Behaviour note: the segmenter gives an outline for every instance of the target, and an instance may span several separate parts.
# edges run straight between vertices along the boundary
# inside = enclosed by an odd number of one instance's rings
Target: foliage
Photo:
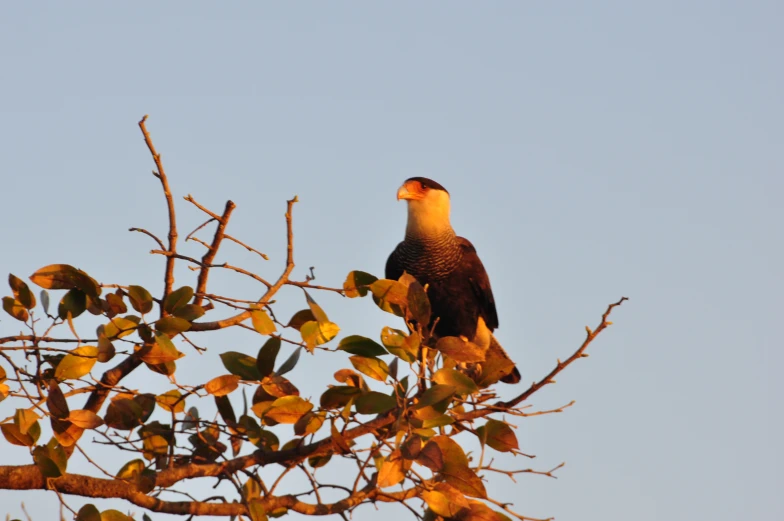
[[[152,253],[166,257],[163,292],[158,295],[137,284],[101,284],[86,272],[66,264],[52,264],[35,271],[28,279],[42,289],[39,300],[24,279],[9,275],[10,295],[3,298],[3,310],[29,332],[0,339],[0,399],[12,402],[16,412],[0,424],[5,443],[29,449],[31,466],[0,466],[0,488],[49,488],[65,503],[64,495],[122,498],[145,509],[163,513],[246,517],[258,521],[294,511],[310,515],[344,514],[366,503],[403,502],[417,518],[475,520],[528,519],[488,493],[483,477],[491,473],[538,473],[552,476],[552,471],[504,470],[487,463],[486,450],[513,455],[522,454],[513,428],[504,418],[527,416],[520,405],[572,362],[585,355],[585,348],[608,324],[609,307],[596,331],[589,330],[584,343],[573,355],[511,401],[493,403],[495,378],[484,369],[493,365],[479,348],[458,338],[435,339],[421,324],[429,324],[431,312],[426,290],[406,274],[398,281],[380,279],[358,270],[349,273],[341,289],[291,280],[293,267],[292,198],[286,212],[288,255],[284,270],[274,283],[240,268],[212,262],[224,238],[266,256],[225,233],[233,205],[230,201],[221,216],[186,198],[218,225],[201,261],[179,253],[171,192],[163,167],[145,127],[145,118],[139,124],[157,167],[155,175],[161,182],[170,214],[168,245],[146,230],[134,229],[153,238],[161,248]],[[201,349],[192,337],[231,327],[246,327],[265,339],[255,356],[245,350],[225,350],[219,355],[223,365],[210,380],[197,385],[177,384],[177,361]],[[350,298],[370,297],[377,307],[400,318],[392,321],[403,329],[383,328],[377,340],[349,334],[334,342],[340,331],[310,293],[333,291]],[[334,374],[335,383],[313,398],[303,397],[291,376],[304,351],[318,356],[340,356],[347,366]],[[90,459],[99,471],[95,477],[68,473],[68,464],[76,449],[88,456],[91,445],[84,436],[86,431],[116,449],[128,461],[113,474]],[[261,282],[267,290],[257,301],[247,301],[206,292],[210,269],[231,270]],[[238,492],[235,498],[174,500],[165,495],[187,480],[208,477],[229,481]],[[285,284],[303,288],[305,307],[284,324],[276,315],[274,297]],[[172,387],[162,394],[124,388],[122,380],[136,370],[168,376]],[[73,512],[77,520],[121,520],[130,518],[117,510],[100,511],[90,503]],[[311,486],[304,494],[279,492],[280,478],[291,472],[303,472]],[[186,262],[199,272],[194,284],[174,287],[174,262]],[[74,322],[89,314],[103,320],[92,339],[79,336]],[[340,459],[355,461],[356,473],[331,475],[325,469]],[[261,478],[261,466],[279,463],[279,477],[273,482]],[[323,501],[318,489],[331,486],[344,495],[332,503]],[[464,448],[471,438],[480,444],[481,454],[468,454]],[[217,309],[231,309],[231,316],[217,316]]]

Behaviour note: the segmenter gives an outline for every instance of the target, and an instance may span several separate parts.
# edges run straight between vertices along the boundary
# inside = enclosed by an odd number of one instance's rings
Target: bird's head
[[[397,200],[407,200],[408,206],[408,218],[406,234],[415,237],[419,236],[440,235],[445,232],[452,232],[449,216],[450,212],[450,196],[446,189],[435,181],[421,177],[414,177],[406,180],[397,192]]]

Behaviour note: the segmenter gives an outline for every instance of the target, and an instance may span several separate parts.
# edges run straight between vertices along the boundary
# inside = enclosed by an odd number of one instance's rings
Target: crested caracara
[[[448,336],[461,337],[478,345],[487,352],[486,357],[493,356],[509,360],[508,356],[492,334],[493,330],[498,327],[498,319],[491,287],[487,273],[473,246],[467,239],[457,236],[450,223],[450,197],[445,188],[435,181],[421,177],[414,177],[405,181],[397,193],[397,198],[406,200],[408,204],[408,214],[405,238],[395,249],[387,260],[385,275],[387,279],[397,280],[406,272],[413,276],[419,283],[426,287],[432,310],[432,320],[438,319],[434,332],[437,338]],[[500,376],[501,381],[508,383],[518,383],[521,377],[518,369],[511,364],[506,364],[507,369]]]

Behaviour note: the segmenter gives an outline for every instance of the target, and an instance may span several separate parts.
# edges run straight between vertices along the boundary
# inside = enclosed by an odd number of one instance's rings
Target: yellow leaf
[[[94,346],[80,346],[73,350],[68,354],[59,362],[55,371],[55,376],[58,380],[77,379],[89,373],[97,361],[98,348]]]
[[[213,396],[224,396],[234,391],[239,385],[240,377],[235,375],[223,375],[210,380],[205,386],[205,390]]]

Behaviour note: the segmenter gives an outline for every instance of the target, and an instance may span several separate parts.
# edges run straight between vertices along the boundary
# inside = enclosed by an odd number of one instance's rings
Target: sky
[[[781,65],[783,5],[779,2],[467,2],[303,3],[174,1],[119,3],[4,2],[0,7],[0,114],[1,274],[27,275],[49,263],[71,263],[103,282],[161,287],[163,260],[148,254],[153,241],[127,229],[138,226],[165,235],[165,205],[136,122],[145,114],[177,200],[181,231],[201,224],[201,214],[181,198],[188,194],[217,211],[230,199],[237,204],[228,232],[270,255],[266,263],[237,247],[225,246],[221,258],[274,279],[285,261],[284,201],[298,194],[294,212],[296,279],[314,265],[317,283],[338,287],[353,268],[381,275],[387,255],[403,236],[406,209],[394,197],[404,178],[430,176],[451,191],[453,227],[474,243],[491,277],[500,320],[497,337],[517,361],[526,382],[539,378],[575,350],[609,303],[629,297],[588,353],[531,401],[536,410],[577,402],[564,413],[518,421],[520,448],[537,459],[498,459],[509,467],[547,469],[566,461],[556,480],[534,475],[490,480],[490,492],[526,515],[563,521],[776,519],[784,517],[782,345],[784,178],[784,69]],[[367,302],[321,293],[313,295],[345,334],[377,335],[383,325],[402,326]],[[207,355],[187,355],[177,372],[181,383],[202,383],[216,374],[219,353],[233,349],[254,355],[261,344],[257,336],[241,332],[209,337]],[[60,508],[53,492],[0,492],[0,512],[22,518],[21,501],[36,521],[56,518]],[[335,356],[305,357],[290,376],[306,395],[316,396],[343,362]],[[252,299],[261,290],[240,275],[215,273],[210,280],[216,291]],[[301,293],[287,289],[278,300],[282,316],[305,306]],[[402,511],[367,506],[354,518],[398,519]],[[30,457],[1,444],[4,464],[22,464]],[[138,513],[141,509],[115,500],[100,505]],[[0,320],[0,336],[17,333],[11,319]],[[106,451],[106,467],[117,470],[125,461]],[[194,274],[182,267],[176,282],[193,285]],[[0,418],[14,413],[8,401],[0,404]],[[187,244],[182,251],[201,256],[199,245]],[[88,472],[88,464],[75,461],[72,468]],[[168,390],[163,376],[150,384]],[[77,509],[88,500],[68,498]]]

